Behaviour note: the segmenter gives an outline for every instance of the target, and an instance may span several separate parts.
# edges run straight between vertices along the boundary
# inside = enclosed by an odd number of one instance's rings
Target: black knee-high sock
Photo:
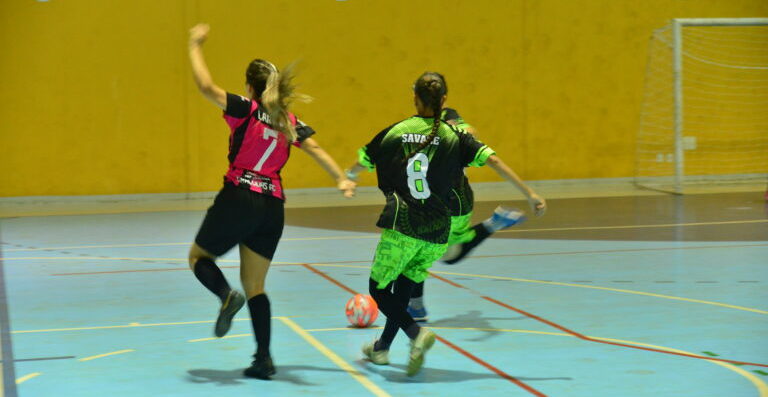
[[[226,299],[231,289],[226,279],[220,269],[211,258],[199,258],[194,265],[194,273],[198,280],[209,290],[220,298],[222,302]]]
[[[425,282],[420,282],[422,283],[415,283],[413,290],[411,294],[411,298],[419,298],[423,297],[424,291],[424,286]]]
[[[407,312],[406,308],[413,288],[415,283],[406,277],[401,275],[397,280],[383,289],[377,289],[377,282],[372,279],[369,280],[369,291],[379,307],[381,311],[387,318],[384,331],[375,346],[376,350],[388,349],[396,334],[398,329],[403,329],[410,339],[414,339],[418,334],[420,330],[419,326]],[[389,289],[394,286],[394,295]]]
[[[248,306],[251,317],[252,325],[257,345],[256,356],[270,356],[270,350],[269,350],[271,335],[271,313],[270,302],[266,294],[261,294],[248,299]]]

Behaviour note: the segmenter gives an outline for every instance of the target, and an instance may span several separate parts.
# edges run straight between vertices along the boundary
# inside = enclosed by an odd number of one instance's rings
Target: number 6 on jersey
[[[417,153],[409,159],[407,167],[407,181],[412,197],[419,199],[425,199],[431,196],[431,192],[427,180],[427,175],[429,160],[427,156],[423,153]]]

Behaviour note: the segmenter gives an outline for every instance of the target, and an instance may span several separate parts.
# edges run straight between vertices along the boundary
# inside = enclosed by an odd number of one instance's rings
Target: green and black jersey
[[[394,230],[409,236],[430,242],[442,244],[446,242],[449,234],[451,213],[449,204],[455,182],[463,176],[463,168],[469,166],[482,166],[494,152],[489,147],[478,141],[470,134],[446,123],[441,123],[436,138],[426,147],[408,159],[404,159],[430,134],[434,119],[415,116],[388,127],[375,136],[372,141],[359,150],[359,163],[371,169],[376,168],[379,186],[386,198],[386,205],[377,223],[379,227]]]
[[[452,216],[462,216],[470,214],[473,210],[474,198],[473,192],[470,186],[469,181],[463,171],[459,177],[455,180],[451,189],[451,197],[449,202],[449,206]],[[455,127],[465,132],[471,125],[465,122],[454,108],[444,108],[441,114],[441,119],[447,122],[451,121],[455,123]]]

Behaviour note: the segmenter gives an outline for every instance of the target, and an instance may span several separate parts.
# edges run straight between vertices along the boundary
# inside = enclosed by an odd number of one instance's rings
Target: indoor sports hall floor
[[[457,266],[435,265],[425,288],[432,329],[441,337],[429,354],[423,372],[411,379],[404,375],[407,341],[400,333],[391,352],[392,366],[375,366],[361,360],[360,345],[374,338],[378,329],[349,329],[342,307],[353,292],[366,292],[369,266],[378,235],[374,225],[380,206],[288,208],[287,225],[266,285],[273,304],[272,352],[279,372],[271,383],[240,377],[255,347],[245,309],[226,338],[212,339],[212,324],[218,301],[198,283],[186,265],[186,250],[203,216],[202,210],[51,216],[23,216],[0,219],[0,287],[0,320],[2,324],[3,390],[6,396],[368,396],[486,396],[739,397],[768,395],[768,208],[761,192],[676,196],[662,195],[549,199],[550,213],[493,237]],[[219,261],[232,284],[238,283],[236,252]],[[492,210],[498,202],[480,202],[475,206],[478,221]]]

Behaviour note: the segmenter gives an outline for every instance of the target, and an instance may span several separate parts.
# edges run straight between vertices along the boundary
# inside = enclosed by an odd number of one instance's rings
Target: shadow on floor
[[[192,383],[214,383],[220,386],[227,386],[244,384],[246,382],[257,382],[261,380],[249,378],[242,375],[243,368],[231,370],[199,369],[192,369],[187,371],[188,375],[187,380]],[[304,386],[312,386],[317,384],[307,381],[302,375],[294,373],[298,371],[311,371],[334,372],[345,373],[342,369],[303,365],[286,365],[284,366],[277,366],[277,374],[272,377],[272,381],[287,382],[297,385]]]
[[[409,377],[405,374],[406,366],[399,364],[393,364],[386,366],[378,366],[370,363],[364,360],[359,360],[355,362],[367,371],[381,376],[390,382],[401,383],[455,383],[474,380],[490,379],[503,380],[500,376],[490,372],[480,373],[424,367],[419,374],[413,377]],[[521,377],[510,375],[523,382],[542,381],[551,381],[555,380],[570,381],[574,379],[570,377]]]
[[[492,325],[491,320],[515,321],[526,320],[530,319],[524,316],[510,317],[483,317],[481,311],[477,310],[471,310],[466,313],[440,319],[422,324],[427,327],[457,327],[476,328],[483,329],[476,332],[481,332],[481,335],[467,340],[470,341],[485,341],[504,332],[492,330],[498,326]]]

